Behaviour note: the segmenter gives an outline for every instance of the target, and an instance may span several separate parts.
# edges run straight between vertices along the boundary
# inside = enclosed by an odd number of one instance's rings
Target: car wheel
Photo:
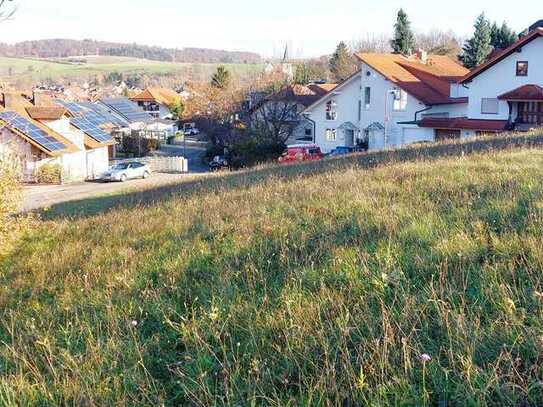
[[[145,179],[149,178],[150,174],[148,171],[145,171],[143,174],[143,179]]]
[[[124,174],[122,174],[120,178],[120,182],[125,182],[127,180],[127,176]]]

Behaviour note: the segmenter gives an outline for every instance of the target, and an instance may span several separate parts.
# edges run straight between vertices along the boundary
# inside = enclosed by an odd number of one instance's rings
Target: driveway
[[[131,191],[150,189],[156,187],[177,183],[205,176],[202,174],[169,174],[155,173],[149,179],[130,180],[124,183],[113,182],[109,183],[93,182],[85,182],[62,185],[47,185],[27,186],[23,188],[23,202],[20,208],[20,212],[25,212],[49,207],[56,204],[88,198]]]

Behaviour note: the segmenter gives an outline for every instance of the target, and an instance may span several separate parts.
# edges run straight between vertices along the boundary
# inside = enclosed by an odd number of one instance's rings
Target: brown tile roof
[[[146,89],[140,93],[129,98],[133,101],[145,101],[156,102],[168,106],[177,100],[180,100],[181,96],[174,91],[166,88],[151,87]]]
[[[33,106],[26,108],[26,111],[30,117],[35,120],[58,120],[62,118],[67,112],[65,108],[59,107],[34,106]]]
[[[464,130],[484,131],[493,132],[500,132],[505,131],[508,124],[508,120],[483,120],[463,118],[434,118],[428,117],[422,119],[419,123],[419,127],[441,129]]]
[[[329,92],[327,89],[333,90],[338,84],[320,84],[300,85],[298,84],[289,86],[267,98],[269,100],[283,100],[297,103],[305,107],[308,107],[317,101],[322,97]]]
[[[426,63],[415,57],[408,58],[401,55],[393,54],[358,53],[356,57],[374,69],[390,81],[422,102],[428,105],[459,103],[459,101],[450,98],[450,84],[459,80],[468,73],[467,69],[446,56],[429,55]]]
[[[522,86],[499,96],[498,99],[502,100],[515,101],[543,101],[543,88],[540,86],[534,84]]]
[[[470,72],[461,79],[460,83],[464,83],[468,82],[472,80],[480,74],[484,72],[510,55],[517,51],[517,49],[521,48],[535,39],[543,36],[543,28],[537,28],[531,32],[527,35],[521,38],[515,43],[501,52],[496,55],[485,63],[477,67]]]

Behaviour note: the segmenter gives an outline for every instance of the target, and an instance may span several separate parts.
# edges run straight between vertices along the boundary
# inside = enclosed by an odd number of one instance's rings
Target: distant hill
[[[202,63],[258,63],[262,61],[259,54],[248,52],[235,52],[220,50],[197,48],[169,49],[160,47],[89,40],[50,39],[48,40],[25,41],[11,45],[0,42],[0,56],[17,57],[48,58],[63,58],[75,56],[97,55],[130,57],[169,62]]]

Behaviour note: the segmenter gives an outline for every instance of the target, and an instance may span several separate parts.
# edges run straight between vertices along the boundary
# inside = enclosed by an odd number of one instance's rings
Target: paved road
[[[20,208],[21,212],[30,211],[49,207],[56,204],[84,199],[94,197],[125,192],[148,189],[155,187],[178,183],[205,176],[204,174],[158,174],[153,174],[149,179],[130,180],[124,183],[113,182],[109,183],[93,182],[85,182],[62,185],[48,185],[28,186],[23,188],[23,203]]]
[[[189,171],[192,173],[198,173],[207,172],[208,168],[203,159],[208,145],[207,143],[187,138],[186,143],[181,142],[174,145],[163,145],[160,150],[155,153],[156,155],[163,156],[182,156],[188,159],[189,163]]]

